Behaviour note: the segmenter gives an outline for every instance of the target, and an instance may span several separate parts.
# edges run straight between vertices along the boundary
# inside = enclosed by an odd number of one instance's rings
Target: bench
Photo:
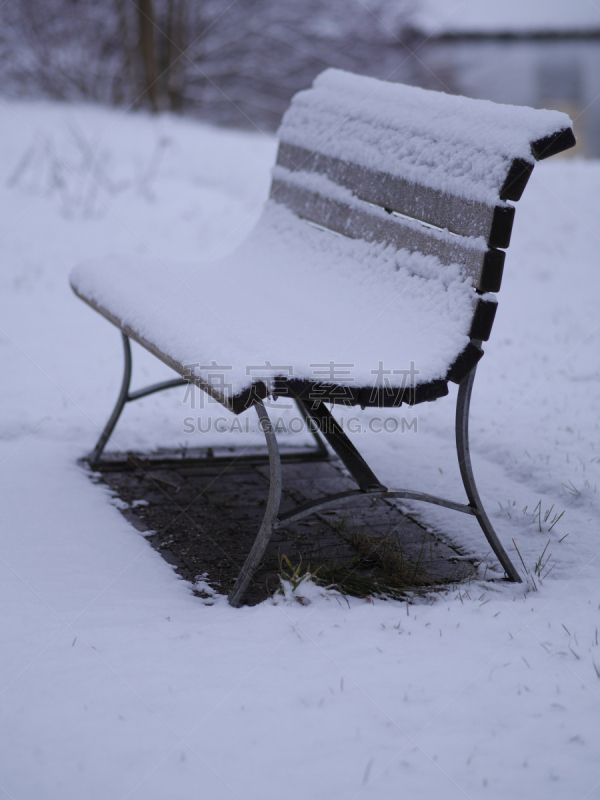
[[[75,268],[70,281],[76,294],[121,330],[126,367],[117,404],[88,462],[95,467],[126,403],[190,381],[237,415],[254,407],[266,438],[270,464],[270,488],[264,518],[254,544],[230,594],[229,602],[237,607],[275,529],[320,510],[355,502],[357,498],[402,498],[433,503],[475,517],[510,581],[522,580],[498,538],[483,507],[473,478],[468,441],[469,404],[477,365],[483,354],[481,343],[489,339],[515,210],[535,163],[575,145],[570,119],[560,112],[505,106],[389,83],[330,69],[318,76],[313,87],[296,95],[282,121],[270,195],[254,231],[232,255],[193,268],[115,258]],[[458,459],[468,504],[413,491],[387,488],[379,480],[325,405],[330,403],[383,408],[436,400],[448,394],[448,381],[458,384],[455,431]],[[277,439],[263,400],[283,396],[294,399],[322,449],[326,439],[356,482],[358,488],[280,512],[281,468]],[[142,345],[182,377],[131,392],[131,339]]]

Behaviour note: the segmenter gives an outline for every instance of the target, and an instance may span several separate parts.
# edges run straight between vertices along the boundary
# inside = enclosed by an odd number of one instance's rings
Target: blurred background
[[[0,7],[0,92],[8,97],[98,102],[115,106],[175,111],[222,125],[274,131],[293,93],[310,84],[314,76],[329,65],[382,78],[495,101],[566,110],[574,119],[579,143],[574,153],[600,157],[600,4],[585,0],[354,0],[10,0]]]

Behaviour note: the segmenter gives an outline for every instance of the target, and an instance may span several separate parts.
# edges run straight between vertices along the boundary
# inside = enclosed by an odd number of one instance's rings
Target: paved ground
[[[229,452],[217,458],[212,451],[188,451],[184,458],[182,453],[166,452],[149,455],[108,456],[99,476],[127,505],[122,511],[134,526],[144,532],[150,542],[184,579],[194,582],[200,575],[222,593],[229,591],[254,540],[264,513],[268,489],[268,465],[263,454],[257,453],[241,461]],[[393,501],[361,500],[341,510],[321,512],[276,532],[268,548],[262,565],[248,590],[245,600],[249,604],[259,603],[278,588],[281,563],[314,568],[320,565],[344,565],[352,573],[383,580],[380,564],[363,558],[366,543],[382,543],[388,556],[394,553],[394,564],[401,562],[408,575],[437,584],[463,578],[474,569],[461,555],[402,512]],[[312,460],[300,455],[289,455],[283,463],[283,484],[282,510],[325,493],[342,492],[356,487],[338,460]]]

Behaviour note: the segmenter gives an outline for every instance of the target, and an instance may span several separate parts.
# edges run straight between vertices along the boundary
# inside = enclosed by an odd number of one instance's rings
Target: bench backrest
[[[571,147],[576,143],[568,116],[559,112],[501,105],[377,80],[329,68],[316,79],[312,88],[295,95],[278,132],[280,142],[270,197],[287,206],[299,216],[352,238],[390,243],[398,248],[436,256],[441,266],[459,263],[479,293],[499,290],[506,248],[509,244],[514,215],[512,202],[520,198],[536,161]]]

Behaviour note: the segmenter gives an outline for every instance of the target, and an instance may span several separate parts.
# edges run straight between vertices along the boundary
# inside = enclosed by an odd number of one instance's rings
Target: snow
[[[105,487],[93,484],[75,460],[92,447],[119,391],[122,358],[117,330],[73,296],[67,282],[70,269],[85,259],[119,253],[189,264],[232,250],[250,230],[267,195],[275,140],[225,131],[166,116],[155,119],[92,108],[2,102],[0,108],[4,145],[0,154],[3,271],[0,353],[4,381],[0,428],[2,506],[0,704],[0,789],[14,800],[41,798],[244,798],[389,798],[542,797],[554,800],[600,797],[598,756],[600,585],[599,420],[600,382],[597,267],[600,163],[553,159],[537,166],[517,211],[495,326],[475,382],[471,422],[475,473],[484,502],[502,541],[520,566],[511,539],[531,571],[550,538],[548,577],[518,586],[483,580],[414,603],[346,601],[306,585],[307,606],[283,596],[253,608],[231,609],[222,596],[205,605],[125,520]],[[452,398],[417,407],[418,433],[354,437],[384,481],[462,499],[452,440]],[[173,446],[185,441],[183,391],[174,390],[127,407],[114,435],[113,447]],[[450,511],[420,506],[421,519],[483,558],[487,548],[476,523]],[[173,375],[154,358],[135,347],[134,387]],[[253,433],[238,435],[239,442],[260,441]],[[223,444],[223,436],[213,432],[205,441]],[[566,512],[550,532],[554,513]]]
[[[518,157],[533,163],[530,143],[572,126],[570,118],[561,112],[495,104],[486,100],[477,100],[351,74],[337,69],[328,69],[316,78],[312,88],[295,95],[278,131],[281,141],[377,171],[385,171],[426,187],[468,199],[496,205],[512,160]]]
[[[219,395],[228,399],[247,390],[256,379],[270,380],[280,375],[304,379],[315,378],[315,369],[335,362],[343,349],[352,363],[352,375],[338,382],[369,388],[380,364],[390,371],[389,386],[406,386],[406,370],[415,364],[417,384],[443,379],[466,346],[476,298],[469,278],[457,263],[443,268],[437,258],[361,240],[353,241],[318,229],[275,202],[269,200],[254,231],[234,254],[204,263],[170,263],[159,259],[133,260],[129,254],[82,265],[74,270],[70,281],[78,294],[104,309],[180,365],[193,365],[193,372],[206,384],[215,363],[223,368]],[[459,98],[328,69],[316,79],[313,88],[295,96],[278,133],[279,139],[350,162],[381,169],[444,192],[495,203],[513,157],[531,158],[530,143],[571,125],[565,114]],[[324,176],[275,168],[272,176],[354,206],[364,204],[349,191]],[[356,336],[354,308],[372,322],[361,336]],[[438,237],[448,241],[452,234],[443,230]],[[482,247],[481,240],[473,239],[472,247]]]
[[[257,226],[240,248],[229,257],[204,264],[166,264],[156,261],[134,261],[127,255],[76,267],[70,279],[80,295],[93,300],[181,365],[193,365],[193,372],[205,382],[217,371],[210,364],[223,366],[224,395],[236,395],[249,388],[254,380],[284,376],[315,379],[323,365],[339,361],[338,354],[345,349],[352,365],[349,375],[340,377],[341,384],[371,387],[380,362],[399,373],[390,375],[390,385],[406,386],[405,370],[416,365],[415,384],[445,378],[448,369],[469,342],[468,333],[477,296],[458,265],[441,268],[436,257],[396,250],[392,246],[349,239],[320,229],[299,218],[283,206],[269,200]],[[363,336],[356,337],[356,314],[373,321]]]
[[[600,9],[596,3],[589,0],[574,0],[568,3],[558,0],[505,0],[501,3],[490,0],[421,0],[413,16],[413,24],[428,35],[437,35],[445,33],[531,33],[547,32],[558,33],[576,31],[600,30]]]

